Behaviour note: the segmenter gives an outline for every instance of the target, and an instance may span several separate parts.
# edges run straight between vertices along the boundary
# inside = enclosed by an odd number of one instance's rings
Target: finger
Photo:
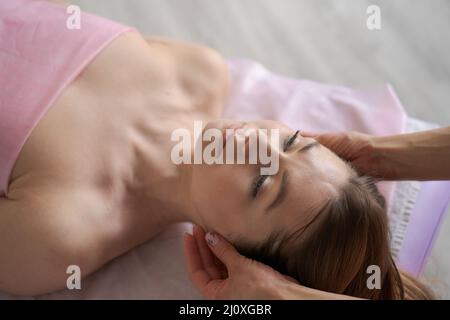
[[[287,280],[296,284],[300,284],[299,283],[296,279],[292,277],[287,275],[283,275],[283,277]]]
[[[223,262],[219,260],[215,255],[214,258],[216,265],[217,265],[222,279],[225,279],[229,277],[228,271],[226,267],[223,263]]]
[[[205,237],[206,241],[214,254],[226,267],[229,272],[243,257],[236,250],[228,241],[218,234],[214,232],[208,232]]]
[[[320,133],[311,131],[304,131],[300,130],[300,135],[304,137],[307,137],[314,138],[320,135]]]
[[[184,245],[187,258],[188,273],[191,280],[204,297],[208,299],[216,299],[219,297],[225,283],[222,279],[213,280],[209,275],[204,269],[203,262],[199,253],[195,239],[191,234],[185,234],[184,239]]]
[[[215,257],[205,240],[205,233],[202,228],[198,226],[194,226],[193,234],[203,263],[204,268],[208,273],[212,279],[219,279],[223,277],[215,261]]]
[[[329,134],[331,133],[327,133],[309,132],[301,131],[301,133],[300,133],[303,137],[315,139],[318,142],[323,145],[328,146],[333,139],[329,139],[333,136]]]
[[[208,273],[204,268],[203,263],[194,238],[192,235],[186,233],[184,236],[184,249],[187,262],[187,269],[189,277],[196,287],[202,292],[207,288],[208,284],[212,279]]]

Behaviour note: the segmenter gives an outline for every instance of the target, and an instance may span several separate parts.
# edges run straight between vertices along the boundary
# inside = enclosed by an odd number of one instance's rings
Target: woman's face
[[[325,147],[317,143],[314,139],[303,137],[299,134],[295,140],[290,139],[296,132],[279,122],[270,121],[240,122],[225,120],[218,120],[207,124],[204,129],[215,128],[221,130],[240,127],[244,130],[265,129],[279,129],[279,141],[270,141],[270,135],[258,134],[258,148],[268,148],[279,160],[278,172],[261,180],[261,165],[257,164],[226,164],[192,164],[192,200],[199,218],[198,223],[208,230],[219,232],[231,241],[242,239],[256,243],[262,243],[274,230],[281,230],[287,234],[294,232],[312,221],[320,208],[329,198],[337,194],[337,190],[346,182],[350,174],[350,169],[342,160]],[[234,135],[226,140],[226,144],[231,143],[231,139],[239,139]],[[288,140],[293,142],[286,146]],[[246,145],[248,153],[249,142]]]

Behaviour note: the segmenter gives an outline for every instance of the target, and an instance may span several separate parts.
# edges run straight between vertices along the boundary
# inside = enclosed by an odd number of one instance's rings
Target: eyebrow
[[[320,145],[321,144],[317,141],[313,141],[315,142],[312,142],[304,146],[300,149],[299,148],[298,152],[305,152],[314,147],[316,147]]]
[[[283,174],[281,183],[276,197],[272,203],[267,207],[266,212],[267,212],[273,209],[277,206],[283,201],[286,196],[287,183],[288,179],[289,176],[287,171],[286,170]],[[300,152],[305,152],[311,149],[320,145],[320,144],[317,140],[306,145],[297,151]]]

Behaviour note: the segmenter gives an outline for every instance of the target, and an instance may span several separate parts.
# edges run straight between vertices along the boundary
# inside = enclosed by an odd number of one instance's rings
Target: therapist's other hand
[[[233,246],[221,236],[215,233],[207,235],[205,240],[205,233],[201,227],[195,226],[194,228],[193,235],[185,234],[184,242],[188,273],[191,280],[200,291],[203,296],[208,299],[284,299],[288,297],[283,293],[287,292],[290,285],[302,288],[296,284],[295,280],[283,275],[271,268],[256,261],[247,258],[239,254]]]
[[[382,168],[382,162],[378,153],[374,149],[374,137],[369,135],[355,132],[321,133],[301,132],[301,135],[313,138],[345,160],[349,161],[358,172],[360,174],[368,175],[379,178],[391,175],[389,168]]]
[[[330,149],[343,158],[351,162],[359,173],[386,180],[450,180],[450,126],[431,130],[387,136],[371,136],[359,133],[329,133],[319,134],[300,132],[304,136],[311,137]]]

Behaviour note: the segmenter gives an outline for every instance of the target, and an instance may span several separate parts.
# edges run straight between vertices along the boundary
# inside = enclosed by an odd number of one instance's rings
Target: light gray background
[[[443,125],[450,125],[450,0],[384,0],[362,1],[348,0],[149,0],[72,0],[83,9],[135,27],[145,34],[159,35],[206,44],[217,49],[228,58],[250,58],[258,61],[277,73],[325,82],[361,87],[388,82],[392,84],[409,115]],[[450,297],[450,217],[447,215],[428,264],[425,276],[434,281],[435,290],[444,298]],[[366,26],[366,9],[371,3],[381,7],[382,29],[378,31],[369,31]]]

